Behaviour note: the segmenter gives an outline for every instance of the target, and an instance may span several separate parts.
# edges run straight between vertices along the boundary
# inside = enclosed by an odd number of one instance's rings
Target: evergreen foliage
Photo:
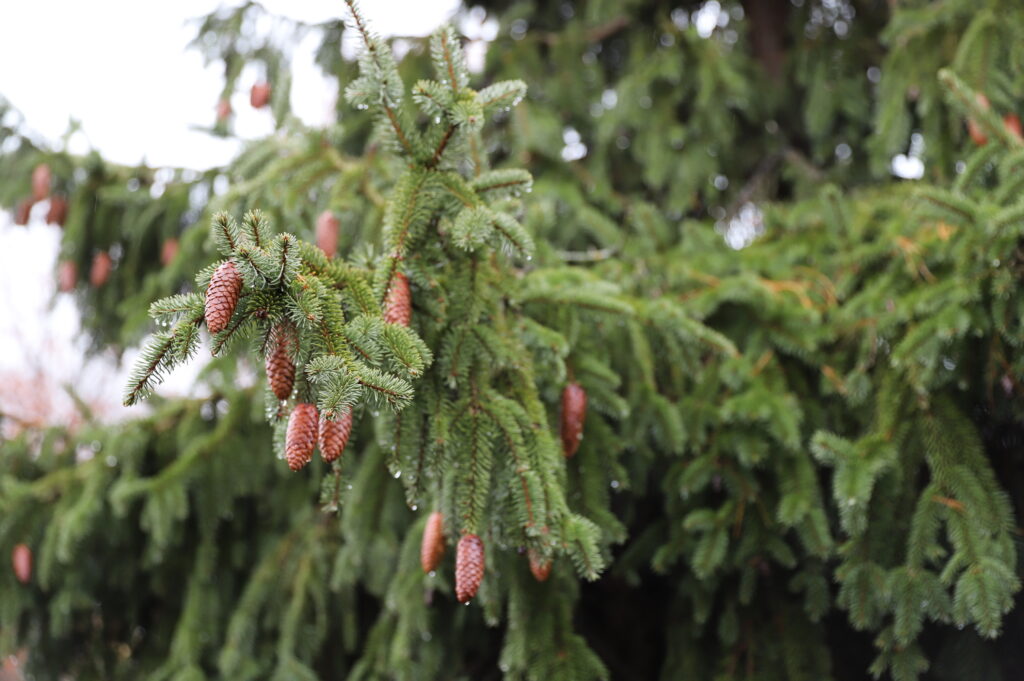
[[[238,39],[262,10],[254,3],[204,19],[196,45],[226,69],[225,95],[238,86],[244,63],[260,62],[271,76],[278,134],[251,144],[231,166],[204,174],[124,167],[39,149],[11,126],[1,129],[0,202],[11,207],[29,193],[32,168],[46,161],[70,202],[62,249],[85,272],[95,250],[112,251],[116,265],[107,285],[76,289],[97,346],[137,342],[146,307],[160,328],[144,349],[125,399],[134,403],[203,345],[204,293],[218,264],[234,262],[245,285],[227,328],[211,337],[210,400],[156,400],[152,414],[123,425],[27,432],[5,444],[0,479],[0,550],[29,543],[37,561],[30,586],[0,570],[0,654],[27,645],[36,675],[162,679],[841,679],[1014,679],[1024,674],[1013,645],[1024,634],[1019,553],[1024,496],[1019,376],[1024,372],[1020,181],[1024,144],[1004,120],[1024,97],[1021,10],[1009,0],[845,4],[841,2],[534,3],[516,0],[482,4],[502,22],[481,78],[469,73],[460,37],[446,26],[399,59],[360,19],[309,26],[279,22],[291,36],[320,35],[318,60],[352,105],[329,130],[309,130],[287,114],[289,44]],[[343,458],[292,474],[281,460],[288,413],[304,401],[329,418],[354,413],[352,440]],[[236,379],[274,350],[273,333],[283,325],[294,332],[295,387],[283,402],[268,387],[238,388]],[[483,539],[487,571],[469,608],[454,599],[454,545],[468,533]],[[572,382],[585,389],[587,413],[578,452],[567,460],[558,436],[563,389]],[[425,575],[417,558],[429,515],[440,510],[447,549],[436,570]],[[306,241],[325,208],[339,216],[343,234],[336,259]],[[399,273],[411,282],[411,326],[388,322],[384,309]],[[918,183],[889,176],[894,153],[923,157],[926,176]],[[365,45],[357,65],[340,58],[341,35],[352,30]],[[160,268],[161,243],[180,238],[178,258]],[[988,140],[978,147],[966,135],[970,119]],[[550,580],[535,580],[535,566],[551,560]],[[231,181],[226,193],[212,192],[221,173]]]

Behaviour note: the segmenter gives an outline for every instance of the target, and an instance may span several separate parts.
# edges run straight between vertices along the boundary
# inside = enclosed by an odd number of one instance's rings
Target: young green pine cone
[[[545,559],[531,549],[528,553],[529,566],[532,574],[538,582],[544,582],[549,578],[552,567],[552,561],[549,559]]]
[[[308,403],[299,403],[295,407],[289,418],[286,434],[285,454],[290,470],[298,471],[311,461],[317,438],[318,430],[318,417],[316,407]]]
[[[272,391],[279,400],[285,400],[290,396],[293,387],[295,374],[295,366],[291,358],[291,346],[294,338],[291,330],[282,324],[275,327],[272,332],[271,345],[271,351],[266,355],[265,365],[268,381]]]
[[[331,210],[325,210],[318,217],[316,222],[315,233],[317,246],[326,254],[328,258],[332,258],[336,255],[340,223],[338,219]]]
[[[463,603],[467,602],[476,595],[484,575],[485,565],[484,546],[480,537],[474,534],[465,534],[459,541],[457,547],[455,574],[455,587],[457,600]]]
[[[211,334],[218,333],[226,328],[233,314],[239,298],[243,284],[241,275],[233,263],[229,261],[220,265],[213,274],[207,289],[205,304],[205,317],[208,329]]]
[[[424,573],[430,573],[436,569],[445,551],[443,528],[443,513],[434,510],[428,517],[423,534],[421,546],[421,563]]]
[[[564,388],[562,396],[561,436],[565,457],[572,457],[576,452],[580,444],[586,412],[587,397],[585,391],[578,383],[572,382]]]
[[[386,298],[384,316],[386,322],[405,326],[409,326],[411,319],[411,293],[408,278],[400,272],[395,272]]]
[[[351,433],[353,419],[351,409],[346,409],[339,419],[332,421],[322,417],[319,421],[319,431],[318,442],[323,460],[329,463],[339,458],[345,449]]]

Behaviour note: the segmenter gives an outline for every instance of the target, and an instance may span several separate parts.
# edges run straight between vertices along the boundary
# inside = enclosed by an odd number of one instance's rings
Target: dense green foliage
[[[255,342],[234,345],[203,374],[217,394],[205,401],[161,401],[150,416],[124,426],[28,432],[5,444],[0,469],[0,549],[26,541],[38,556],[31,586],[0,571],[0,653],[26,644],[39,679],[63,670],[82,678],[660,679],[1017,679],[1023,672],[1012,645],[1024,635],[1020,595],[1024,470],[1019,403],[1024,362],[1020,182],[1024,145],[1001,121],[1024,97],[1024,14],[1013,1],[871,2],[620,3],[484,3],[502,22],[481,76],[466,75],[454,35],[444,29],[394,63],[386,46],[371,37],[358,66],[339,57],[343,24],[284,27],[323,36],[318,62],[358,108],[339,105],[339,126],[306,130],[286,111],[288,43],[239,39],[258,6],[205,20],[197,45],[224,67],[232,89],[245,62],[263,61],[274,79],[277,135],[254,143],[229,167],[203,175],[162,171],[163,194],[148,193],[156,173],[35,148],[6,127],[0,201],[9,206],[28,193],[32,166],[46,160],[72,201],[62,248],[85,269],[96,250],[117,246],[117,265],[104,287],[79,286],[86,324],[100,346],[139,342],[150,300],[157,316],[201,309],[208,267],[191,294],[195,262],[213,262],[216,246],[244,267],[247,295],[233,324]],[[237,368],[259,364],[264,329],[285,317],[297,324],[305,352],[297,394],[329,411],[355,407],[358,427],[342,463],[291,474],[275,454],[265,415],[280,432],[284,413],[269,391],[237,387]],[[451,597],[451,548],[460,531],[480,532],[487,546],[487,573],[479,597],[466,609]],[[555,444],[559,393],[570,377],[586,387],[590,404],[581,450],[566,461]],[[423,575],[416,558],[426,510],[445,510],[450,552],[437,574]],[[413,280],[413,333],[380,321],[380,304],[396,267]],[[325,207],[342,217],[342,256],[330,262],[304,239]],[[923,158],[925,179],[907,183],[889,174],[895,153]],[[214,243],[207,226],[215,210],[243,216],[242,227],[214,224],[247,242]],[[528,548],[556,558],[550,581],[534,583],[523,555]],[[195,316],[185,316],[188,342],[166,341],[182,362],[200,342]],[[372,374],[402,395],[389,406],[358,380]],[[182,239],[178,258],[161,268],[160,243],[173,235]],[[964,119],[974,117],[989,139],[979,148],[965,135]],[[294,261],[272,257],[283,242],[299,246]],[[231,188],[214,197],[213,182],[223,172]]]

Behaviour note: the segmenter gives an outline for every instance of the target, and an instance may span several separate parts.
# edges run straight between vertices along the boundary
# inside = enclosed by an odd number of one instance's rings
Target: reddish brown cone
[[[457,547],[455,574],[455,588],[458,601],[466,603],[476,595],[484,575],[485,565],[484,546],[480,537],[474,534],[465,534],[459,541]]]
[[[1004,126],[1009,132],[1019,139],[1024,138],[1024,128],[1022,128],[1022,123],[1020,117],[1015,114],[1008,114],[1003,117]]]
[[[17,204],[14,217],[14,225],[23,226],[27,225],[30,219],[31,209],[33,205],[33,201],[29,199],[25,199]]]
[[[445,546],[443,528],[443,513],[434,510],[428,517],[423,534],[421,546],[421,563],[424,573],[430,573],[436,569],[445,551]]]
[[[409,326],[411,319],[411,293],[408,278],[400,272],[395,272],[385,302],[384,318],[386,322],[405,326]]]
[[[330,259],[336,255],[340,225],[338,218],[330,210],[325,210],[317,218],[315,231],[317,245]]]
[[[544,582],[549,578],[552,568],[552,561],[549,559],[545,560],[531,549],[528,553],[530,571],[538,582]]]
[[[73,291],[76,285],[78,276],[77,265],[74,261],[66,260],[60,262],[58,266],[58,287],[60,292],[69,292]]]
[[[20,543],[15,545],[12,551],[12,565],[15,576],[20,583],[26,584],[31,580],[33,557],[31,549],[25,543]]]
[[[55,195],[50,198],[50,204],[46,216],[46,223],[63,226],[67,213],[67,202],[65,198],[59,195]]]
[[[294,337],[290,329],[283,325],[279,325],[272,330],[271,350],[266,357],[265,366],[269,384],[272,391],[279,400],[285,400],[290,396],[293,387],[295,374],[295,366],[291,358],[291,351]]]
[[[217,122],[220,123],[227,121],[230,117],[232,113],[232,108],[229,99],[225,98],[221,98],[216,105],[216,112]]]
[[[218,333],[226,328],[237,304],[243,284],[241,275],[233,263],[229,261],[220,265],[213,274],[207,289],[205,304],[205,317],[208,329],[212,335]]]
[[[298,403],[289,418],[286,434],[286,457],[290,470],[298,471],[311,461],[317,438],[317,424],[318,418],[317,411],[314,405],[307,403]]]
[[[107,281],[112,270],[113,262],[109,254],[105,251],[100,251],[95,254],[91,265],[89,277],[90,283],[93,287],[98,288],[104,285]]]
[[[988,143],[987,136],[980,125],[972,118],[968,116],[967,123],[968,133],[974,143],[978,146],[983,146]],[[983,109],[988,110],[990,107],[989,100],[984,94],[978,93],[976,97],[976,101]]]
[[[261,82],[253,85],[250,92],[250,103],[253,108],[259,109],[264,107],[269,103],[271,94],[271,87],[269,83],[265,82]]]
[[[172,237],[165,240],[161,246],[160,261],[163,266],[169,265],[177,255],[179,248],[179,243],[177,238]]]
[[[578,383],[572,382],[565,387],[562,394],[561,435],[563,450],[566,457],[572,457],[576,452],[580,444],[586,412],[587,397],[585,391]]]
[[[47,164],[39,164],[33,171],[31,181],[33,202],[43,200],[49,196],[50,192],[52,178],[50,169]]]
[[[353,419],[351,410],[346,409],[344,413],[336,420],[332,421],[324,418],[320,418],[319,425],[318,442],[323,460],[329,463],[339,458],[345,449],[351,433]]]

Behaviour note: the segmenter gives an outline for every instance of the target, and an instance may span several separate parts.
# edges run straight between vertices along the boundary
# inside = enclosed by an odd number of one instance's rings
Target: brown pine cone
[[[105,251],[100,251],[95,254],[91,265],[89,277],[90,283],[94,288],[98,288],[104,285],[107,281],[111,272],[113,263],[109,254]]]
[[[538,582],[544,582],[549,578],[552,567],[552,561],[549,559],[544,559],[533,550],[528,551],[529,566],[532,574]]]
[[[161,246],[160,261],[163,266],[169,265],[177,255],[179,248],[179,243],[177,238],[172,237],[165,240]]]
[[[339,458],[345,449],[351,433],[353,419],[351,410],[347,409],[338,419],[333,421],[323,418],[319,422],[319,429],[318,442],[323,460],[329,463]]]
[[[213,274],[207,289],[205,304],[205,317],[208,329],[212,335],[218,333],[226,328],[235,309],[240,295],[243,283],[241,275],[233,263],[229,261],[220,265]]]
[[[292,345],[294,341],[294,335],[291,329],[282,324],[275,327],[272,332],[271,344],[271,351],[266,355],[265,365],[268,381],[272,391],[279,400],[286,400],[290,395],[293,388],[295,373],[295,366],[291,358]]]
[[[969,135],[974,143],[978,146],[982,146],[986,145],[988,140],[986,134],[980,125],[972,118],[968,116],[967,125]],[[991,107],[988,99],[983,93],[977,93],[976,98],[977,103],[984,109],[987,110]]]
[[[60,292],[70,292],[74,290],[77,282],[77,278],[78,274],[77,265],[74,261],[68,260],[64,260],[59,263],[58,268],[58,287]]]
[[[50,193],[51,183],[52,178],[50,168],[47,164],[39,164],[33,171],[31,180],[32,194],[32,198],[33,202],[40,201],[48,197]]]
[[[562,396],[561,436],[565,457],[572,457],[576,452],[580,444],[586,412],[587,397],[583,388],[577,382],[571,382],[564,388]]]
[[[340,222],[333,212],[326,210],[317,217],[315,232],[317,246],[326,254],[328,258],[332,258],[336,255],[339,231],[340,227]]]
[[[27,584],[31,580],[33,557],[31,549],[25,543],[20,543],[15,545],[12,551],[12,567],[17,580],[23,584]]]
[[[229,99],[225,98],[221,98],[216,105],[216,114],[217,122],[220,123],[227,121],[232,114],[232,108]]]
[[[395,272],[385,302],[384,321],[404,326],[409,326],[411,319],[411,293],[408,278],[400,272]]]
[[[264,107],[269,103],[271,94],[271,87],[269,83],[265,82],[261,82],[253,85],[250,92],[250,103],[253,108],[259,109]]]
[[[17,204],[14,217],[14,224],[20,226],[25,226],[29,223],[33,202],[31,199],[25,199]]]
[[[286,459],[290,469],[294,471],[298,471],[311,461],[317,438],[317,425],[318,417],[316,407],[308,403],[298,403],[289,418],[286,434]]]
[[[436,569],[445,551],[445,543],[443,529],[443,513],[434,510],[428,517],[423,534],[421,546],[421,563],[424,573],[430,573]]]
[[[65,198],[59,195],[55,195],[50,198],[50,203],[46,217],[46,223],[63,226],[67,213],[67,202]]]
[[[475,596],[478,590],[484,574],[485,566],[484,545],[480,537],[474,534],[466,534],[458,541],[455,572],[455,587],[457,600],[463,603],[467,602]]]

